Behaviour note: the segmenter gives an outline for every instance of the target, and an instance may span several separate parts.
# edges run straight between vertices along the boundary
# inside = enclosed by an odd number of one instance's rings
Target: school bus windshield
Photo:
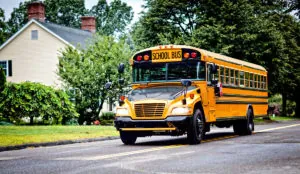
[[[141,82],[162,81],[177,81],[181,79],[204,80],[205,80],[205,64],[202,62],[194,61],[192,62],[183,62],[161,63],[146,63],[134,64],[133,67],[133,82]]]

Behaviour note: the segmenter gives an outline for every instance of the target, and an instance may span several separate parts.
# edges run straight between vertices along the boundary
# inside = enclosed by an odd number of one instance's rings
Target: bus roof
[[[233,58],[227,56],[212,52],[202,49],[201,49],[194,47],[183,45],[163,45],[161,46],[157,46],[148,48],[140,51],[135,54],[137,54],[145,51],[156,50],[164,49],[177,48],[182,48],[198,50],[201,54],[206,56],[211,57],[214,59],[220,60],[222,61],[229,62],[234,64],[238,64],[244,66],[245,66],[256,69],[264,71],[266,71],[267,70],[263,67],[259,65],[248,62],[241,60]]]

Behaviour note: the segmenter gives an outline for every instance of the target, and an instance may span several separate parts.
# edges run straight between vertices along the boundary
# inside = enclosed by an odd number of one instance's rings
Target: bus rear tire
[[[137,140],[137,136],[132,133],[133,132],[128,132],[120,131],[120,137],[122,142],[126,145],[131,145],[135,144],[136,140]]]
[[[235,133],[239,135],[251,135],[254,130],[254,128],[253,113],[252,109],[248,109],[247,114],[247,118],[245,120],[241,120],[237,121],[233,124],[233,128],[234,132]]]
[[[205,133],[204,128],[204,118],[202,113],[200,109],[196,109],[196,110],[190,121],[187,132],[187,137],[188,143],[194,145],[192,144],[197,144],[201,143],[201,141]]]

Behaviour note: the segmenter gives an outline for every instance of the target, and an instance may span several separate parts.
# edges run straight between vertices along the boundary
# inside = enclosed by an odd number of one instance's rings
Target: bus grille
[[[165,103],[149,103],[145,104],[135,104],[135,109],[136,117],[161,117],[163,114],[165,106]]]

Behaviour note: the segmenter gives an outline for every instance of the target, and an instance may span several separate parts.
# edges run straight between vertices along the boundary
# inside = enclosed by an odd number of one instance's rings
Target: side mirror
[[[109,89],[111,87],[112,83],[113,82],[107,82],[104,87],[106,88],[104,89]]]
[[[215,74],[218,72],[219,66],[214,64],[212,64],[211,69],[212,73]]]
[[[120,63],[118,67],[118,72],[120,73],[124,73],[125,66],[124,63]]]
[[[188,87],[191,86],[192,82],[191,80],[187,79],[181,79],[181,83],[184,87]]]
[[[215,86],[217,86],[218,82],[218,80],[211,80],[211,84]]]

